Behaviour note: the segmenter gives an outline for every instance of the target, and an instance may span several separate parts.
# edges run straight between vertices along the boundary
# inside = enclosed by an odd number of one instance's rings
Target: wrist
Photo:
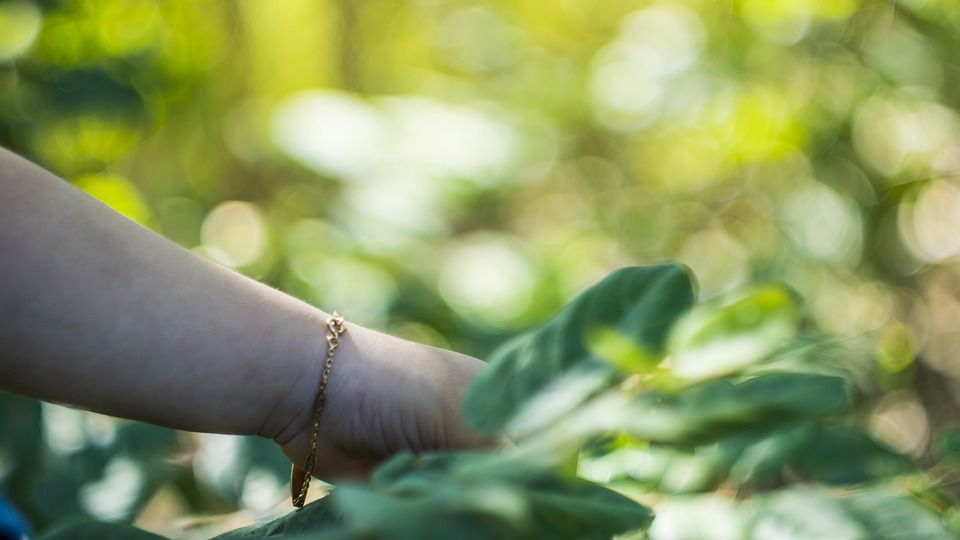
[[[285,446],[305,431],[309,435],[311,427],[313,408],[318,393],[327,353],[327,314],[319,311],[305,319],[303,327],[294,337],[299,343],[293,354],[278,367],[278,376],[285,380],[282,385],[277,385],[279,392],[267,400],[273,404],[256,435],[274,440],[278,445]],[[328,409],[344,378],[338,375],[338,364],[346,364],[354,360],[355,352],[349,332],[340,337],[341,345],[337,348],[334,361],[326,387]],[[351,331],[357,327],[350,325]]]

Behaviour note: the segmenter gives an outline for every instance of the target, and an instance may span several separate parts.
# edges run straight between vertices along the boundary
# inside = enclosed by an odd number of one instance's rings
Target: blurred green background
[[[616,267],[674,259],[693,267],[704,299],[756,281],[784,281],[806,296],[811,324],[861,345],[881,374],[863,382],[875,398],[862,412],[875,436],[923,462],[938,434],[958,418],[960,327],[960,5],[950,0],[366,0],[135,0],[0,0],[0,143],[44,165],[131,218],[202,255],[360,323],[482,357],[503,338],[548,316],[580,289]],[[40,528],[78,516],[128,520],[163,534],[201,537],[284,511],[287,467],[269,441],[179,433],[0,395],[0,488]]]

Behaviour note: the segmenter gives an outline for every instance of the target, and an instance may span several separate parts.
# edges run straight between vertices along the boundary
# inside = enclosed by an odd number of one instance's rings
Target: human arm
[[[44,400],[65,403],[107,414],[186,430],[263,436],[275,439],[294,462],[301,464],[309,447],[309,416],[325,354],[324,325],[327,314],[276,290],[218,266],[133,223],[48,172],[0,148],[0,388]],[[317,475],[326,478],[364,474],[374,463],[401,449],[419,451],[481,444],[459,421],[459,406],[464,387],[483,364],[469,357],[404,341],[349,323],[331,373],[318,450]]]

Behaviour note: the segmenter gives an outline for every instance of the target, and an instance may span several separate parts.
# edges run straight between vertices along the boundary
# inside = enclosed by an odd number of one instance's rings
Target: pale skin
[[[191,431],[263,436],[274,440],[292,462],[302,467],[309,449],[311,410],[326,352],[324,333],[328,314],[290,296],[217,265],[132,222],[53,175],[6,150],[0,149],[0,389],[111,415]],[[464,389],[484,364],[476,358],[395,338],[349,322],[334,359],[320,431],[315,476],[328,480],[363,477],[377,464],[396,452],[472,448],[485,443],[461,423],[459,411]]]

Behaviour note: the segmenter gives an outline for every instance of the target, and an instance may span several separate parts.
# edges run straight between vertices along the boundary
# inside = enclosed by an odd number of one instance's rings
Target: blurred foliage
[[[274,522],[218,536],[218,540],[296,536],[329,539],[381,538],[386,539],[421,538],[427,540],[453,538],[475,539],[506,538],[535,538],[554,539],[577,538],[602,539],[648,526],[653,515],[643,506],[613,491],[537,463],[500,456],[459,453],[418,458],[408,455],[398,456],[379,468],[370,487],[340,485],[329,496],[311,505],[303,512],[293,512]]]
[[[784,334],[772,341],[764,323],[743,332],[744,312],[754,311],[756,321],[776,321],[783,304],[769,301],[771,294],[737,295],[736,301],[700,305],[690,310],[690,282],[678,266],[621,268],[581,295],[555,317],[498,351],[470,389],[465,410],[467,420],[487,433],[505,432],[516,445],[512,452],[534,463],[561,468],[570,455],[579,461],[579,474],[652,504],[677,510],[655,517],[647,538],[953,538],[960,530],[956,521],[957,501],[945,486],[923,473],[919,465],[870,436],[856,407],[865,396],[855,383],[856,353],[804,334]],[[662,337],[705,320],[739,330],[714,339],[715,353],[698,355],[696,372],[676,361],[686,349],[683,341],[651,346],[649,328]],[[566,340],[585,341],[596,327],[610,327],[626,341],[646,349],[652,361],[636,364],[620,360],[606,363]],[[754,351],[744,341],[777,343],[749,361],[731,367],[723,347]],[[603,349],[608,357],[634,355],[630,349]],[[572,337],[561,340],[541,338],[561,333]],[[570,311],[576,312],[578,325],[570,326]],[[528,383],[547,374],[547,384]]]
[[[421,456],[399,455],[377,468],[368,485],[341,484],[321,500],[273,521],[227,532],[217,539],[296,537],[332,539],[555,538],[702,538],[951,538],[960,532],[955,497],[910,459],[869,436],[854,406],[863,396],[850,369],[855,352],[844,351],[847,361],[823,362],[830,345],[801,335],[781,335],[778,346],[732,368],[724,354],[699,356],[699,365],[719,364],[693,373],[674,361],[684,349],[664,346],[666,334],[702,319],[740,323],[748,304],[760,320],[776,320],[782,306],[764,294],[691,309],[691,282],[680,266],[622,268],[576,298],[556,316],[494,352],[489,367],[471,385],[464,410],[467,420],[486,435],[506,434],[513,443],[508,449]],[[583,347],[595,328],[608,328],[634,348],[604,349],[601,359]],[[49,536],[67,538],[99,526],[115,538],[136,537],[143,531],[126,526],[83,523]],[[737,347],[745,339],[768,340],[764,324],[751,331],[732,333],[714,343]],[[632,355],[642,347],[650,361],[640,365],[612,357]],[[670,509],[658,518],[638,500]]]
[[[0,143],[44,165],[130,217],[200,254],[330,310],[405,337],[485,357],[506,337],[544,319],[613,268],[676,258],[692,267],[704,302],[667,333],[634,344],[606,320],[576,347],[593,355],[572,397],[588,395],[613,372],[654,377],[657,392],[630,405],[666,422],[700,422],[694,433],[663,433],[664,425],[633,426],[636,436],[666,445],[630,450],[635,441],[614,441],[610,456],[656,465],[627,475],[667,493],[725,488],[719,472],[766,488],[795,477],[843,483],[902,468],[887,452],[908,456],[927,471],[926,481],[958,492],[957,437],[960,328],[960,74],[953,54],[960,45],[960,6],[948,0],[603,0],[376,0],[238,0],[0,0]],[[284,501],[285,466],[269,442],[169,432],[2,395],[0,399],[0,487],[41,531],[65,519],[125,519],[165,535],[202,536],[277,514]],[[792,524],[789,508],[829,508],[852,531],[875,530],[894,513],[884,491],[833,504],[834,491],[787,491],[763,500],[775,520],[817,537],[814,520]],[[667,499],[657,518],[696,510],[745,528],[751,509],[733,506],[734,495]],[[773,355],[783,355],[774,377],[749,385],[727,380]],[[784,337],[814,330],[841,338],[854,353],[800,340],[781,351]],[[861,458],[832,471],[814,457],[840,441]],[[774,432],[742,438],[737,418],[770,417]],[[801,420],[840,412],[857,418],[813,430]],[[672,352],[677,377],[662,377],[657,369],[661,346]],[[818,410],[769,404],[771,395],[792,403],[804,395]],[[234,512],[224,526],[182,517]],[[761,281],[785,285],[745,288]]]

